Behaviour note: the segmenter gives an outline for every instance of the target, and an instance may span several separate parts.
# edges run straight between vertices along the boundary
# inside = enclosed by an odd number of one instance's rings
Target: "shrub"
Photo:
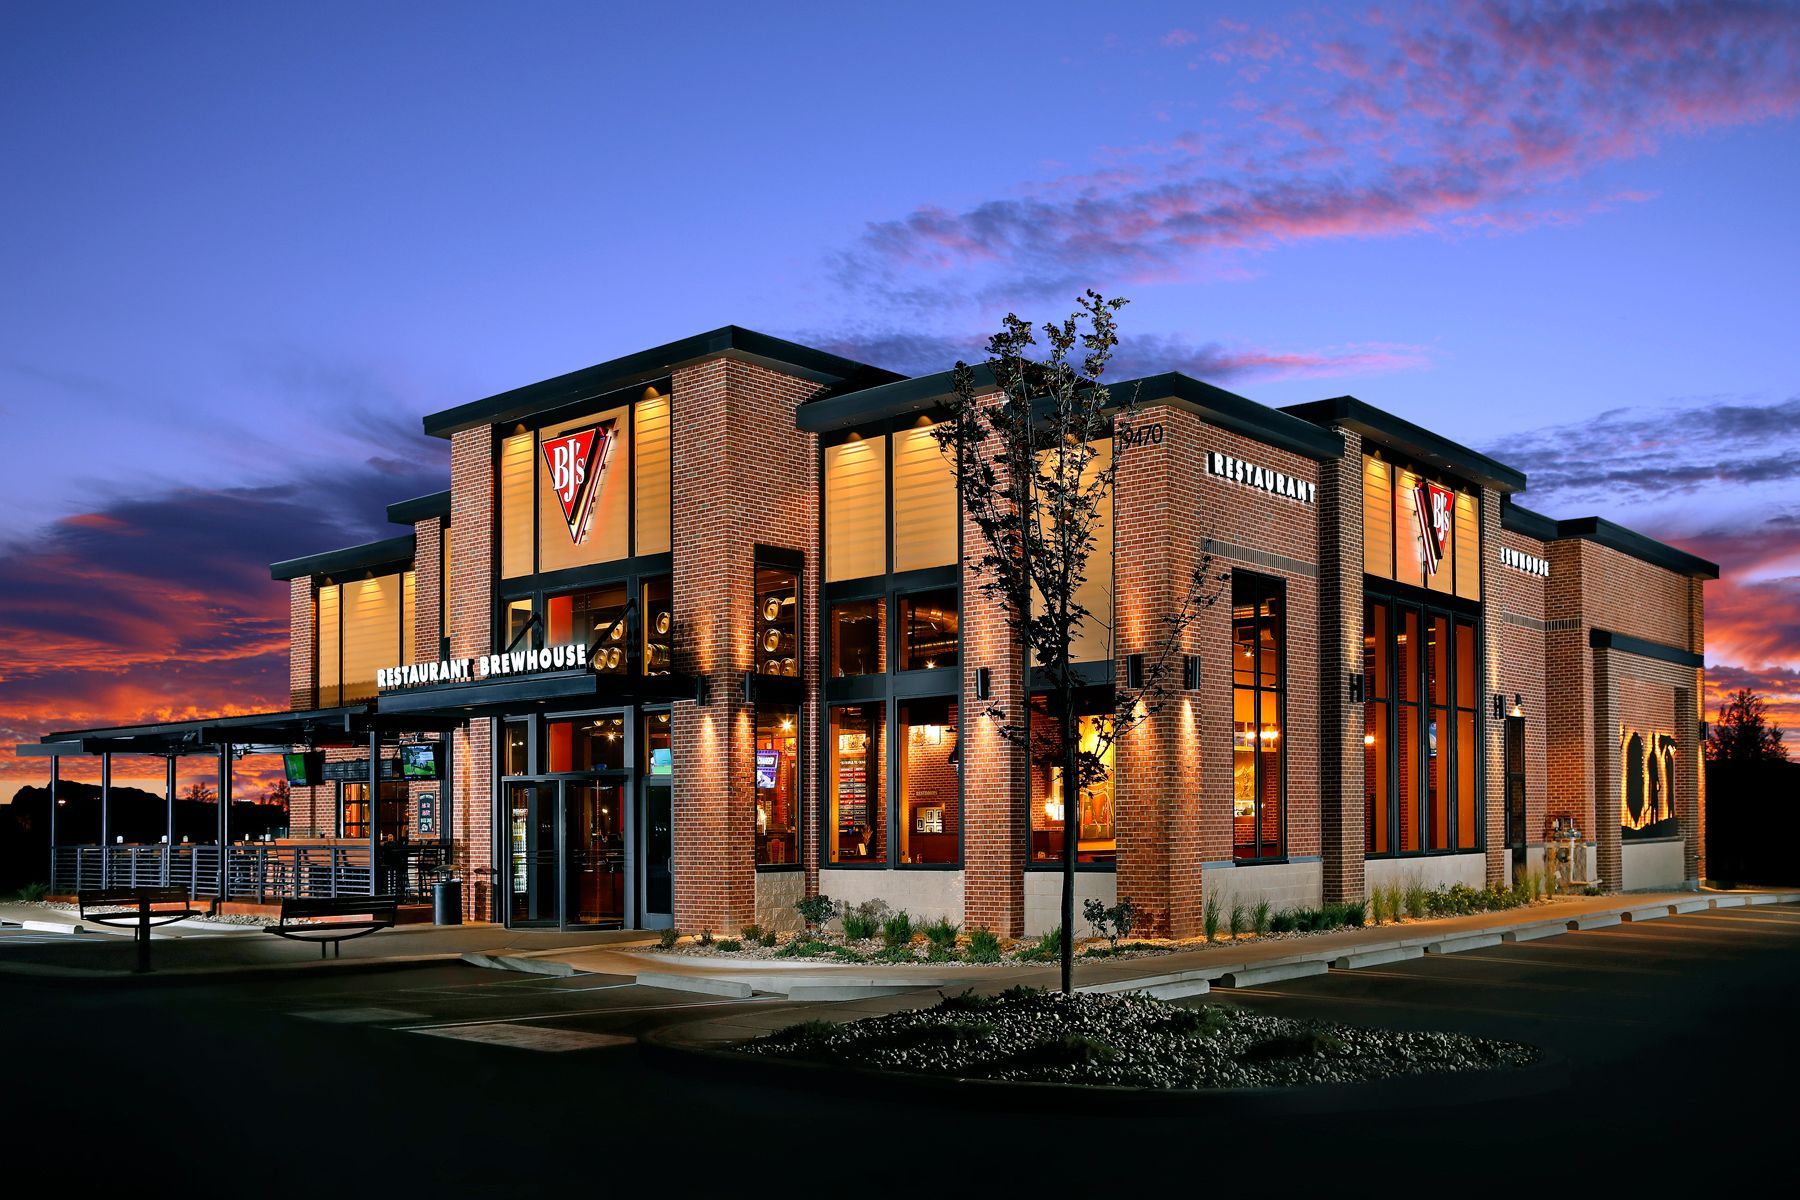
[[[1013,1060],[1016,1064],[1043,1067],[1058,1067],[1101,1064],[1112,1061],[1118,1056],[1118,1051],[1108,1044],[1095,1038],[1078,1034],[1064,1034],[1038,1043],[1027,1048]]]
[[[1271,920],[1271,931],[1275,933],[1285,933],[1297,931],[1299,927],[1294,910],[1285,910],[1274,915]]]
[[[708,929],[702,931],[697,940],[699,945],[703,947],[710,947],[714,944],[714,940],[711,931]]]
[[[836,1031],[837,1025],[830,1021],[814,1019],[780,1029],[772,1036],[776,1039],[800,1042],[816,1042],[824,1039]]]
[[[1203,929],[1206,941],[1211,943],[1216,941],[1220,926],[1220,906],[1216,895],[1208,894],[1205,898],[1203,905]]]
[[[737,939],[728,938],[720,939],[716,944],[716,948],[719,952],[730,953],[735,953],[742,949],[742,942]]]
[[[1240,902],[1234,902],[1229,910],[1228,925],[1230,936],[1234,939],[1239,938],[1248,928],[1247,915],[1244,905]]]
[[[1596,885],[1588,885],[1583,888],[1583,894],[1587,896],[1599,896],[1603,894],[1601,888]]]
[[[814,939],[808,935],[802,934],[786,944],[777,953],[778,957],[811,957],[827,953],[831,950],[827,944]]]
[[[1212,1036],[1224,1030],[1231,1020],[1228,1012],[1222,1007],[1209,1005],[1197,1009],[1170,1006],[1164,1023],[1171,1031],[1192,1036]]]
[[[816,932],[836,916],[836,906],[829,896],[821,894],[804,898],[795,903],[795,907],[802,919],[807,932]]]
[[[889,912],[889,906],[883,901],[874,899],[852,907],[846,907],[841,915],[845,936],[852,940],[866,940],[877,936]]]
[[[49,884],[44,882],[33,882],[23,886],[15,896],[18,901],[29,903],[35,903],[42,902],[49,893]]]
[[[911,945],[907,943],[888,944],[875,951],[872,957],[875,961],[896,963],[916,961]]]
[[[658,946],[664,950],[673,949],[680,937],[680,932],[672,927],[662,930],[658,938]]]
[[[747,942],[759,943],[763,936],[763,930],[759,924],[754,923],[742,927],[740,931],[742,939]]]
[[[841,960],[848,962],[858,963],[867,961],[867,957],[859,951],[848,946],[821,943],[825,950],[833,956]]]
[[[1251,923],[1253,930],[1258,937],[1266,936],[1270,931],[1272,911],[1272,904],[1266,899],[1258,901],[1252,910],[1251,917]]]
[[[1419,880],[1415,878],[1406,882],[1404,894],[1406,914],[1413,919],[1425,919],[1430,913],[1430,890]]]
[[[939,918],[924,926],[923,932],[929,944],[934,951],[954,951],[961,926],[944,918]]]
[[[1062,930],[1059,926],[1041,936],[1036,943],[1016,953],[1015,957],[1022,961],[1060,961]]]
[[[968,962],[987,963],[999,962],[1001,958],[1000,942],[998,936],[985,927],[978,927],[970,932],[965,957]]]
[[[984,1011],[995,1006],[998,1001],[995,997],[974,992],[973,988],[967,988],[958,993],[950,994],[940,993],[940,1000],[935,1007],[938,1011],[957,1012],[967,1012]]]
[[[1300,1033],[1277,1036],[1248,1047],[1243,1056],[1246,1061],[1267,1061],[1277,1059],[1308,1057],[1329,1057],[1344,1054],[1347,1048],[1344,1042],[1333,1034],[1315,1030]]]
[[[914,936],[913,925],[909,914],[902,910],[895,912],[888,916],[881,926],[881,934],[885,947],[890,948],[909,946]]]
[[[1138,914],[1130,899],[1122,900],[1110,908],[1097,898],[1090,898],[1083,903],[1083,915],[1089,922],[1097,935],[1106,938],[1112,948],[1116,949],[1121,938],[1128,936],[1135,925]]]

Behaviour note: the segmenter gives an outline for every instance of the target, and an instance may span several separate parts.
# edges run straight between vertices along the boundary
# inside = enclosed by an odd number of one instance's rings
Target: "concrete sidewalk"
[[[1800,891],[1747,890],[1646,893],[1563,899],[1513,910],[1351,929],[1305,936],[1219,942],[1164,954],[1124,960],[1078,960],[1074,971],[1078,990],[1098,992],[1142,991],[1166,1000],[1200,994],[1214,987],[1246,987],[1338,969],[1369,967],[1432,954],[1444,954],[1587,929],[1719,907],[1800,902]],[[1060,976],[1055,964],[845,964],[703,957],[662,953],[647,948],[611,945],[539,951],[490,965],[554,973],[597,973],[633,977],[646,986],[739,998],[756,994],[781,995],[796,1001],[855,1001],[921,990],[971,987],[987,992],[1019,984],[1054,987]]]

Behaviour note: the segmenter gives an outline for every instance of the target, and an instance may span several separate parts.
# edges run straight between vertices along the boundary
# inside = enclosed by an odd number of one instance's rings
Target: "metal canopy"
[[[535,676],[432,685],[383,695],[379,701],[381,718],[415,722],[421,719],[443,719],[458,723],[469,718],[523,713],[535,706],[568,708],[642,704],[694,698],[697,680],[693,676],[680,673],[647,676],[602,674],[583,669]]]
[[[59,732],[46,735],[40,742],[17,746],[17,754],[38,757],[69,757],[105,754],[168,756],[212,754],[227,746],[321,744],[348,744],[371,727],[374,705],[367,703],[332,708],[204,718],[196,720]]]

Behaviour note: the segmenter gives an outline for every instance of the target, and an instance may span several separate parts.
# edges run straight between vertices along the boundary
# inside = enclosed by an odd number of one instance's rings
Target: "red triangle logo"
[[[1422,481],[1414,488],[1415,510],[1417,515],[1423,552],[1422,559],[1427,575],[1435,575],[1448,548],[1453,525],[1456,497],[1454,492],[1434,482]]]
[[[605,468],[611,435],[610,426],[597,426],[545,440],[541,445],[550,484],[559,502],[573,542],[580,543]]]

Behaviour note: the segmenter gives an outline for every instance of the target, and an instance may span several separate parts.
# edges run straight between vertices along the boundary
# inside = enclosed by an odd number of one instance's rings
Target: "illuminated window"
[[[792,706],[758,705],[756,718],[755,782],[756,864],[776,866],[800,863],[800,805],[798,756],[800,725],[798,710]]]
[[[826,579],[831,582],[882,575],[887,571],[886,437],[859,437],[825,448],[824,486]]]
[[[627,587],[623,583],[547,597],[545,604],[546,645],[579,644],[590,647],[589,663],[593,671],[620,675],[628,671],[630,642],[627,615]]]
[[[886,830],[884,790],[881,785],[885,770],[883,738],[885,718],[883,705],[832,706],[828,733],[829,863],[886,863]]]
[[[1232,583],[1233,739],[1233,855],[1238,860],[1277,858],[1284,854],[1285,746],[1284,729],[1285,587],[1280,579],[1234,571]]]
[[[956,476],[953,464],[944,456],[928,422],[892,435],[893,471],[893,571],[900,572],[954,564],[958,557]]]
[[[1372,452],[1363,457],[1364,567],[1365,574],[1471,600],[1480,599],[1481,575],[1480,493]]]
[[[831,674],[836,677],[878,674],[885,670],[883,657],[885,604],[879,600],[864,600],[833,605],[831,611]]]
[[[1044,697],[1032,700],[1030,723],[1031,800],[1029,818],[1029,860],[1042,866],[1063,861],[1066,814],[1061,723],[1051,716]],[[1108,733],[1111,723],[1110,714],[1088,713],[1077,717],[1077,752],[1089,782],[1081,789],[1076,848],[1077,863],[1110,864],[1116,860],[1115,792],[1113,775],[1114,753]]]
[[[669,674],[673,668],[673,649],[675,642],[671,576],[661,576],[645,580],[642,585],[641,611],[643,646],[643,672],[648,675]]]
[[[958,736],[958,711],[955,700],[940,698],[908,701],[900,706],[898,734],[899,760],[899,807],[898,822],[899,860],[901,864],[953,864],[960,858],[960,784],[957,758]]]
[[[801,674],[800,610],[801,596],[798,573],[792,570],[758,566],[755,571],[753,629],[755,670],[758,674],[794,678]]]
[[[899,671],[939,669],[956,666],[958,656],[958,593],[955,588],[902,596],[899,600]]]
[[[1484,841],[1478,700],[1482,693],[1477,626],[1467,618],[1371,596],[1365,602],[1364,656],[1365,702],[1365,852],[1371,856],[1480,849]]]
[[[654,389],[647,389],[644,397],[637,402],[634,415],[636,439],[635,482],[635,555],[665,553],[670,550],[671,528],[671,458],[670,399]]]
[[[546,725],[545,768],[550,773],[582,772],[625,769],[625,718],[615,715],[600,715],[547,721]]]

